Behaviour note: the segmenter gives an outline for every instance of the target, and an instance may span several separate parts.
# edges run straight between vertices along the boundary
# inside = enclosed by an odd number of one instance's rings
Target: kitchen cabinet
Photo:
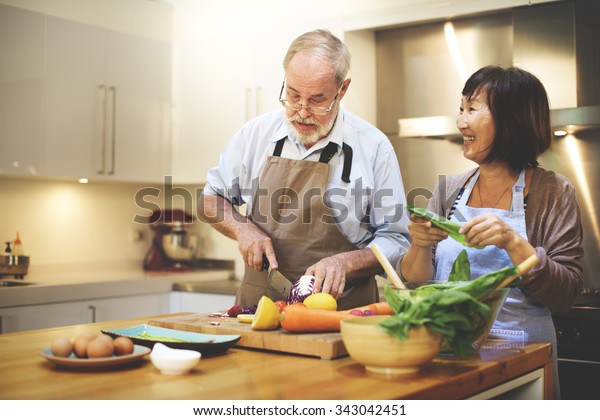
[[[57,176],[160,182],[170,173],[170,78],[171,47],[167,43],[55,17],[46,16],[46,46],[45,61],[47,76],[45,82],[45,162],[44,175]]]
[[[128,11],[128,4],[98,5],[100,17],[106,14],[115,19],[99,18],[96,24],[83,23],[57,16],[48,1],[48,14],[0,4],[0,148],[0,174],[35,175],[51,177],[69,177],[161,183],[171,172],[171,42],[156,36],[146,35]],[[156,25],[171,30],[169,8],[157,10],[153,5],[138,1],[135,7],[151,9]],[[113,20],[128,28],[129,32],[107,28]],[[35,3],[40,7],[46,3]]]
[[[42,108],[43,84],[44,18],[43,14],[3,5],[0,5],[0,65],[0,174],[27,175],[36,173],[40,170],[42,161],[42,132],[43,106]]]
[[[170,293],[163,293],[90,300],[40,305],[35,305],[0,309],[0,333],[5,333],[62,326],[115,320],[125,318],[156,315],[170,312]]]

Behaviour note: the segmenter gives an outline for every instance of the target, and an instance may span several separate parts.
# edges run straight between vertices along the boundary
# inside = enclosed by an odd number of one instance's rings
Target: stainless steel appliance
[[[409,203],[424,207],[440,175],[466,171],[474,165],[461,156],[462,143],[454,124],[463,83],[473,71],[486,64],[518,65],[531,71],[541,79],[548,91],[552,108],[551,118],[554,129],[565,129],[566,135],[555,137],[552,148],[540,158],[541,166],[567,176],[576,188],[584,231],[584,292],[570,312],[554,315],[558,338],[559,371],[563,398],[587,398],[600,399],[600,389],[597,385],[600,374],[600,180],[600,36],[600,2],[593,0],[569,0],[503,10],[486,15],[463,16],[447,21],[383,30],[377,33],[377,81],[378,127],[389,135],[399,159]]]
[[[152,213],[148,219],[149,224],[154,233],[153,241],[144,261],[144,269],[148,271],[190,271],[194,269],[193,261],[197,251],[198,245],[197,236],[189,233],[186,224],[193,223],[193,217],[184,211],[177,209],[170,209],[166,210],[157,210]]]
[[[554,321],[557,333],[559,373],[562,399],[581,399],[600,400],[600,389],[597,382],[600,377],[600,297],[597,291],[587,289],[584,294],[590,305],[579,304],[564,314],[554,316]]]

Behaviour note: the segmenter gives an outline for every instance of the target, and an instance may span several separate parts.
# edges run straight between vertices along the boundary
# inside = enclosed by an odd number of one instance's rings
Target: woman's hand
[[[428,248],[447,238],[448,234],[443,230],[432,226],[431,222],[426,219],[413,215],[412,214],[409,223],[408,228],[412,241],[412,245],[421,248]]]
[[[493,213],[488,213],[475,217],[466,223],[458,232],[464,233],[469,246],[483,246],[492,245],[505,250],[508,254],[513,264],[517,265],[536,252],[533,246],[510,226]]]
[[[463,225],[459,232],[464,234],[469,246],[482,246],[493,245],[508,251],[520,235],[517,234],[512,227],[507,224],[493,213],[487,213],[475,217]]]
[[[433,278],[434,271],[432,263],[432,246],[447,238],[448,236],[447,232],[441,229],[432,226],[431,222],[424,218],[421,218],[415,215],[411,215],[408,225],[408,230],[411,237],[411,244],[407,252],[401,260],[401,265],[396,268],[401,277],[410,282],[417,282],[428,281]]]

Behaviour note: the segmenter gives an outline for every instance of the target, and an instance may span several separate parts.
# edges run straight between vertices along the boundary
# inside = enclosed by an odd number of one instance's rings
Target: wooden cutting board
[[[235,346],[320,357],[324,359],[334,359],[348,355],[339,332],[323,333],[291,333],[281,329],[266,331],[253,331],[250,324],[240,322],[236,318],[222,317],[210,317],[206,314],[195,313],[151,319],[148,323],[159,327],[201,333],[229,335],[229,333],[242,336]],[[218,322],[220,325],[211,325],[210,322]]]

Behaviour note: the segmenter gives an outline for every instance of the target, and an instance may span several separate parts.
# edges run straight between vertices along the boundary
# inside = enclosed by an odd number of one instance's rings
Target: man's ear
[[[351,78],[347,78],[343,83],[342,88],[340,91],[339,98],[340,102],[345,95],[351,82]]]

